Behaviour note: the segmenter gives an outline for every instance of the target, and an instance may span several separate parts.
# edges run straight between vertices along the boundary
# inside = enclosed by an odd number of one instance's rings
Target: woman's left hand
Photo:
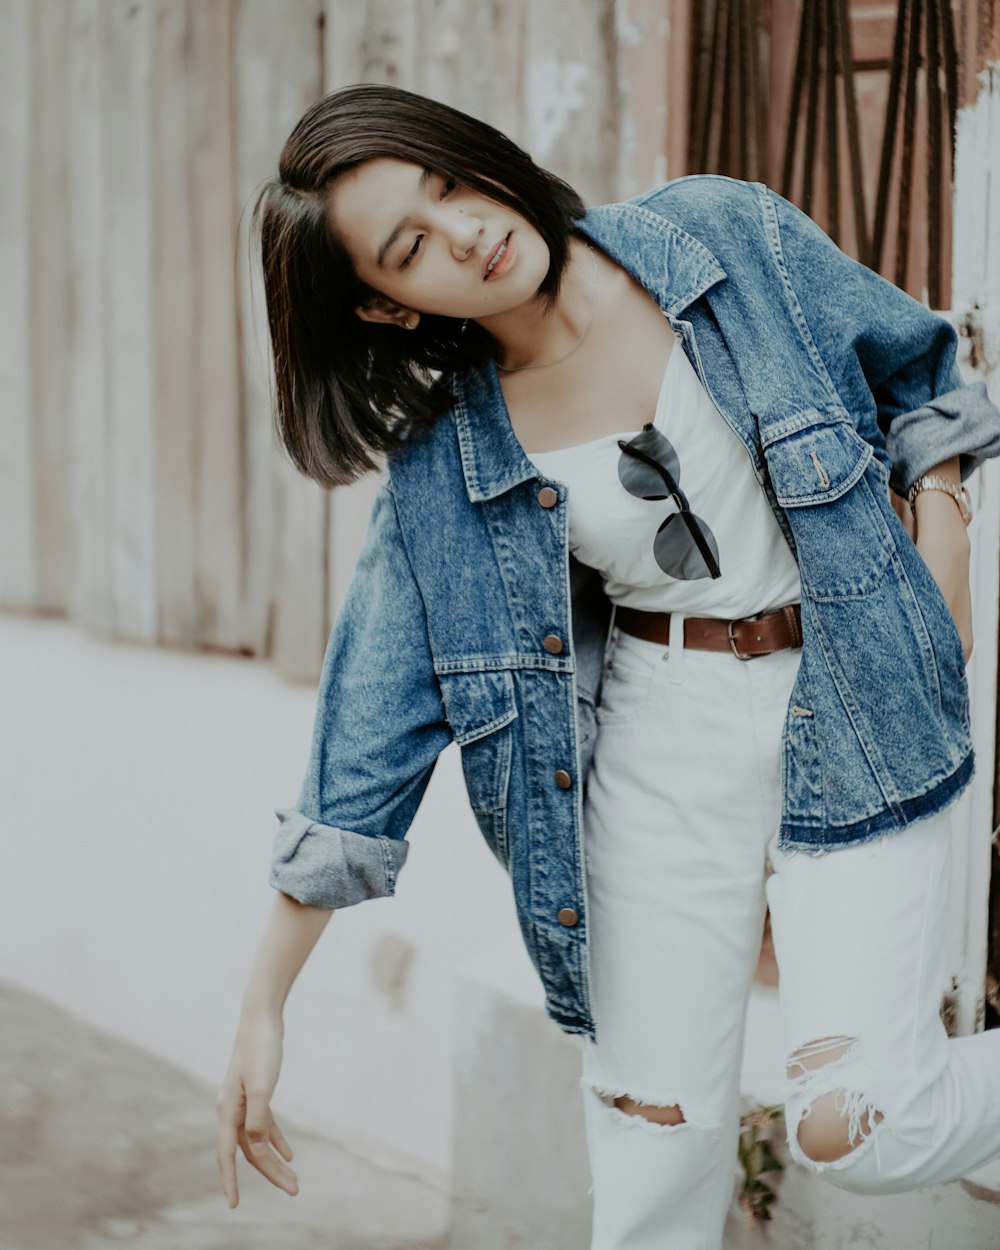
[[[915,497],[916,547],[935,579],[952,614],[963,646],[966,660],[970,657],[973,645],[972,610],[969,576],[970,546],[967,527],[953,498],[941,491],[925,490]]]

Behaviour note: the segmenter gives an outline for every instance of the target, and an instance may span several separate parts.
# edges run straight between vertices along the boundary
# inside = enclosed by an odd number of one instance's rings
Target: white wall
[[[217,1083],[228,1059],[243,982],[273,895],[267,879],[275,807],[295,800],[306,758],[313,712],[314,689],[289,685],[260,662],[101,643],[62,622],[0,615],[0,781],[6,852],[0,882],[0,973]],[[450,1169],[455,969],[469,956],[500,941],[514,955],[519,940],[507,878],[482,842],[467,806],[456,747],[444,752],[411,834],[412,849],[395,898],[370,902],[336,914],[293,990],[286,1013],[286,1056],[275,1108],[323,1133],[405,1152],[437,1171]]]

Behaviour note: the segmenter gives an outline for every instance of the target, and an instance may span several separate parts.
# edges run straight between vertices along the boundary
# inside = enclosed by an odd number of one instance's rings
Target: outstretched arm
[[[217,1160],[225,1195],[231,1208],[239,1203],[235,1158],[238,1145],[248,1162],[276,1186],[293,1195],[298,1192],[297,1177],[288,1165],[293,1155],[271,1112],[270,1103],[280,1072],[283,1036],[283,1008],[289,991],[333,912],[303,904],[278,891],[244,991],[240,1020],[230,1062],[218,1098]]]

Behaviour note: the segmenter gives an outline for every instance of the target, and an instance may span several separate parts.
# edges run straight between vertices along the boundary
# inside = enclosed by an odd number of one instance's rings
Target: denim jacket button
[[[554,774],[554,780],[556,785],[562,789],[570,789],[572,785],[572,778],[569,772],[563,769],[557,769]]]
[[[547,486],[541,488],[537,494],[537,501],[543,508],[550,509],[555,506],[558,501],[558,497],[557,492],[552,488]]]
[[[579,921],[579,916],[576,910],[572,908],[566,907],[559,910],[557,917],[559,923],[565,927],[575,927]]]
[[[542,644],[546,651],[552,654],[557,655],[563,651],[564,647],[562,639],[558,635],[550,634],[543,637]]]

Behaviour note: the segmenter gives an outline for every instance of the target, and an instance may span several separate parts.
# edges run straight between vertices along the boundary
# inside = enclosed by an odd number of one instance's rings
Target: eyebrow
[[[377,267],[382,268],[385,256],[409,223],[410,218],[406,217],[394,228],[377,253],[376,261]],[[433,172],[429,167],[423,167],[418,184],[418,190],[423,191]]]

